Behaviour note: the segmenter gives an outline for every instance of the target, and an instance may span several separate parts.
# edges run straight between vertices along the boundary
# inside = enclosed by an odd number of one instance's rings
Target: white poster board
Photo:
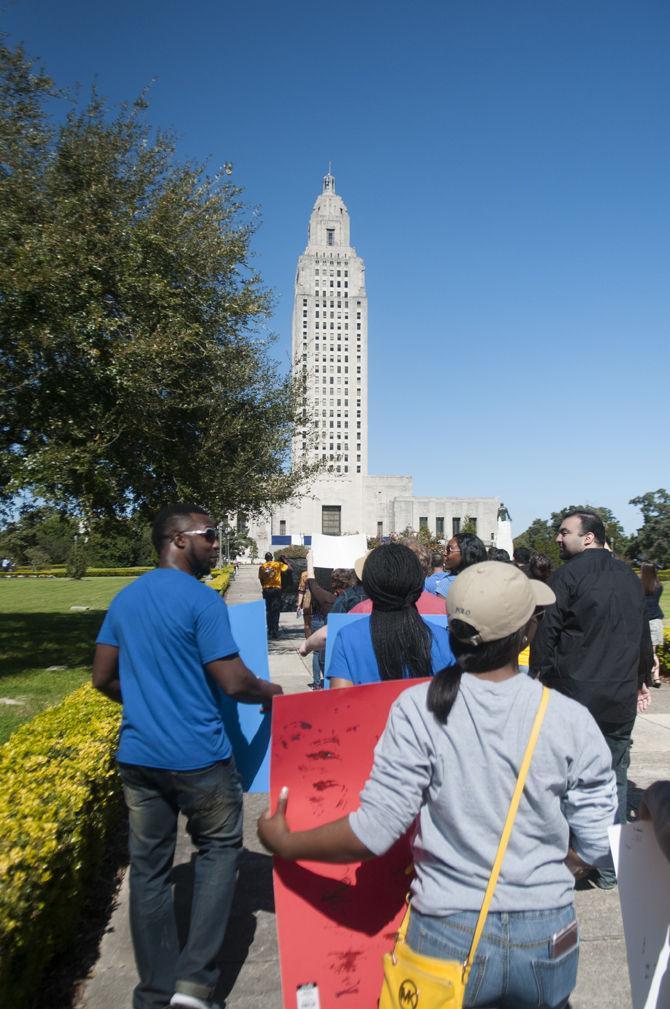
[[[609,836],[617,877],[627,954],[633,1009],[670,1009],[670,864],[658,847],[651,822],[638,822],[610,827]]]
[[[311,547],[314,568],[339,568],[352,569],[356,560],[367,553],[367,537],[363,534],[337,536],[321,534],[314,534],[312,538]]]

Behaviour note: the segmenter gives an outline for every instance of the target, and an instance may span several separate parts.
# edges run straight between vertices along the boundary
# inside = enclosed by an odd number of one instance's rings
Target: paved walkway
[[[255,822],[268,803],[265,795],[245,796],[245,852],[222,960],[222,976],[216,998],[229,1009],[281,1009],[270,857],[263,852],[256,838]],[[578,983],[571,1004],[572,1009],[627,1009],[631,1007],[622,928],[617,891],[605,892],[594,888],[575,894],[582,939]],[[129,1009],[136,978],[128,925],[128,885],[126,876],[101,946],[99,959],[82,993],[77,1009]],[[667,777],[670,752],[670,686],[653,692],[651,712],[636,719],[628,795],[634,803],[645,786],[660,777]],[[282,639],[270,643],[271,677],[291,693],[306,690],[311,677],[310,663],[297,656],[296,647],[302,635],[302,623],[292,614],[281,614]],[[174,869],[176,909],[182,929],[188,915],[191,851],[187,836],[181,832]],[[255,567],[242,567],[228,594],[230,604],[258,599],[260,594]]]

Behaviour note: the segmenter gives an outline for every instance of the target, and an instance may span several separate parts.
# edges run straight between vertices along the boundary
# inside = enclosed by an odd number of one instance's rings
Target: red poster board
[[[382,955],[390,949],[401,919],[411,874],[411,857],[408,837],[403,838],[384,856],[365,863],[334,865],[310,862],[290,863],[275,858],[274,886],[284,1009],[300,1009],[296,993],[302,985],[317,984],[320,1009],[376,1009],[382,982]],[[391,704],[403,689],[422,681],[395,681],[340,690],[279,696],[273,702],[271,756],[271,809],[275,808],[280,787],[289,786],[287,820],[292,829],[309,829],[357,809],[359,794],[372,766],[374,747],[384,729]]]

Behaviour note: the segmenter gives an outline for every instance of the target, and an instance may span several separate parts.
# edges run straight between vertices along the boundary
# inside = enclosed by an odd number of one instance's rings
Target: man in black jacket
[[[533,646],[531,667],[545,684],[584,704],[596,720],[612,753],[612,767],[616,774],[618,798],[618,822],[625,823],[627,818],[627,774],[631,736],[639,703],[642,710],[649,702],[648,680],[653,660],[649,627],[644,611],[644,599],[640,581],[626,564],[614,558],[605,547],[605,528],[597,513],[580,511],[564,515],[556,538],[562,558],[568,562],[553,574],[548,583],[556,594],[556,603],[548,607]],[[605,888],[615,885],[615,874],[601,871],[595,881]]]

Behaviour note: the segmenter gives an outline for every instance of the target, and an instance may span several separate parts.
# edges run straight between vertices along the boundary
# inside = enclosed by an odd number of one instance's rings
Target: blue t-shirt
[[[434,594],[439,594],[439,586],[442,581],[447,578],[451,578],[453,581],[453,576],[449,576],[449,572],[443,571],[441,572],[436,572],[425,578],[424,588],[425,590]]]
[[[334,645],[328,676],[345,679],[356,685],[381,682],[371,634],[371,619],[367,617],[341,628]],[[433,675],[444,668],[456,664],[449,642],[448,630],[426,621],[432,635],[431,662]]]
[[[119,647],[119,667],[123,705],[121,732],[117,757],[120,762],[173,770],[192,770],[229,757],[232,752],[218,706],[218,688],[203,669],[208,662],[238,654],[238,648],[232,636],[226,604],[219,595],[192,576],[175,569],[160,568],[145,574],[124,589],[113,599],[98,636],[97,643]]]
[[[446,598],[451,586],[455,580],[456,576],[448,572],[447,571],[444,578],[441,579],[436,588],[436,594],[437,594]]]

